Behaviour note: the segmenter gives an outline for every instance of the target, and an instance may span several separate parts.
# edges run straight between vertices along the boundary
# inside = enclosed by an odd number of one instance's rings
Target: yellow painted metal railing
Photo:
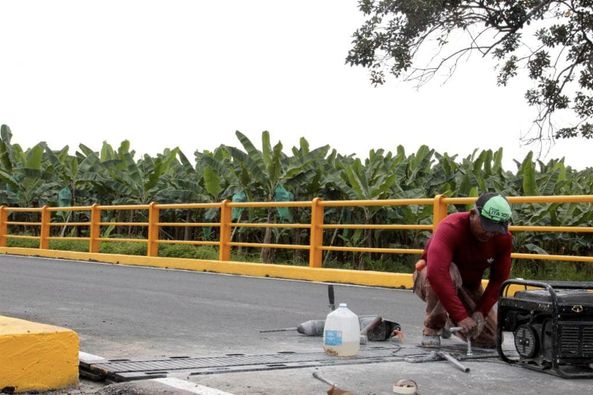
[[[220,261],[230,261],[232,247],[279,248],[309,251],[309,266],[315,268],[322,266],[324,252],[331,251],[368,253],[421,254],[423,250],[415,248],[376,248],[337,246],[330,246],[322,244],[325,230],[340,229],[400,230],[417,230],[432,231],[447,214],[449,205],[472,205],[477,198],[454,198],[438,195],[433,198],[378,200],[326,201],[316,198],[311,201],[293,202],[231,202],[227,200],[217,203],[165,204],[152,203],[143,205],[99,205],[72,207],[57,207],[25,208],[0,206],[0,247],[6,247],[8,239],[30,239],[39,240],[39,249],[49,249],[50,240],[83,240],[89,243],[88,251],[92,253],[99,252],[101,243],[108,242],[124,242],[147,243],[147,256],[158,256],[159,245],[168,244],[208,245],[218,247]],[[324,224],[325,208],[340,207],[390,207],[411,205],[433,207],[433,224]],[[273,244],[238,242],[232,241],[233,227],[310,229],[309,245],[292,244]],[[232,222],[232,208],[279,208],[281,207],[305,208],[311,210],[311,223],[246,223]],[[220,228],[218,241],[160,239],[160,229],[164,227],[216,227]],[[220,222],[160,222],[161,212],[165,210],[179,210],[218,209]],[[544,196],[508,197],[510,205],[550,203],[593,203],[593,196],[585,195],[573,196]],[[146,227],[148,230],[146,239],[101,237],[101,228],[106,226]],[[148,222],[102,222],[101,217],[103,212],[124,210],[147,211]],[[556,232],[593,233],[593,227],[553,226],[529,226],[515,225],[510,227],[511,232]],[[564,261],[593,263],[593,256],[552,255],[519,253],[513,253],[512,258],[519,259]],[[51,236],[50,228],[61,226],[89,227],[88,237],[65,237]],[[63,212],[72,211],[89,213],[90,222],[52,222],[52,212]],[[39,221],[10,221],[9,216],[13,213],[22,213],[37,214]],[[20,226],[39,228],[38,236],[24,235],[11,232],[12,228]]]

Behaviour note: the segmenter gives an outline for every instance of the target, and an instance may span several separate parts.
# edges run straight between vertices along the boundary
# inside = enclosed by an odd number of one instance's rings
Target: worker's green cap
[[[508,225],[512,216],[512,212],[509,203],[504,197],[497,193],[488,192],[481,195],[476,202],[476,209],[480,215],[481,224],[485,231],[502,234],[506,234],[508,230]]]

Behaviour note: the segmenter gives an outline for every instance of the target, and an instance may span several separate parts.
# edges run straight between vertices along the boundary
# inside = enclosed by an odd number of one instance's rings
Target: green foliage
[[[462,159],[422,146],[415,152],[407,153],[401,145],[392,152],[384,149],[371,150],[365,160],[349,155],[341,155],[326,145],[312,150],[304,138],[285,155],[280,142],[273,145],[267,132],[262,134],[260,151],[244,134],[236,132],[241,148],[221,146],[212,151],[196,151],[194,165],[176,148],[151,157],[147,155],[137,159],[126,140],[117,149],[105,142],[98,153],[81,144],[74,155],[69,154],[67,146],[56,152],[43,143],[26,150],[11,142],[11,130],[4,125],[0,134],[0,204],[25,207],[47,205],[56,207],[69,199],[76,205],[135,203],[175,203],[235,201],[310,200],[317,197],[327,200],[369,200],[432,197],[438,194],[457,197],[476,196],[485,191],[496,191],[509,196],[540,195],[593,195],[593,168],[577,172],[561,160],[537,161],[531,153],[516,162],[515,172],[502,167],[503,149],[476,151]],[[433,206],[406,205],[390,207],[355,207],[325,208],[325,224],[432,224]],[[593,207],[589,204],[518,204],[513,206],[515,225],[593,227]],[[422,248],[430,231],[411,231],[334,229],[324,231],[324,246]],[[593,233],[514,232],[515,252],[546,254],[591,256],[593,252]],[[417,257],[411,255],[374,254],[333,251],[324,253],[324,266],[410,272]],[[518,275],[531,278],[593,278],[593,264],[532,262],[518,261],[514,269]],[[309,229],[235,227],[232,236],[233,241],[308,245]],[[102,212],[101,238],[146,239],[147,227],[113,225],[122,222],[148,222],[146,210]],[[278,222],[311,223],[310,210],[297,208],[284,209],[251,208],[233,210],[233,221],[255,223]],[[232,248],[233,260],[307,265],[307,252],[300,250],[268,250],[269,256],[260,256],[261,249]],[[159,221],[176,223],[219,222],[219,211],[215,209],[162,209]],[[219,240],[219,227],[172,227],[162,226],[159,237],[166,240]],[[159,251],[161,256],[184,257],[199,259],[218,259],[217,248],[176,244],[161,244]],[[121,254],[145,255],[147,246],[142,242],[105,241],[101,243],[101,252]],[[89,237],[88,226],[51,226],[51,236]],[[67,212],[53,213],[53,222],[89,222],[89,211]],[[88,241],[50,240],[50,248],[88,252]],[[10,226],[10,234],[38,236],[39,226]],[[12,213],[9,221],[40,222],[38,213]],[[7,245],[38,248],[39,240],[9,239]],[[450,212],[468,210],[466,205],[450,206]]]
[[[217,248],[206,246],[176,245],[172,244],[168,244],[160,246],[159,251],[159,256],[166,257],[171,257],[186,258],[210,260],[216,260],[219,258]]]
[[[49,245],[49,249],[60,250],[74,251],[83,252],[89,252],[89,245],[88,241],[66,240],[50,240]]]
[[[434,76],[447,70],[450,77],[461,62],[475,53],[482,57],[489,55],[498,63],[497,84],[504,86],[522,71],[533,81],[534,88],[528,90],[525,95],[527,103],[536,108],[534,140],[578,137],[593,139],[593,10],[591,0],[553,1],[516,0],[511,1],[477,0],[443,1],[409,0],[359,0],[359,8],[365,18],[364,24],[353,34],[352,46],[346,58],[348,64],[369,68],[371,82],[376,85],[385,83],[387,74],[423,85]],[[576,121],[567,121],[567,117],[559,118],[564,110],[571,110]],[[563,125],[558,129],[554,128],[552,120],[555,115]]]
[[[554,279],[566,281],[593,281],[593,272],[573,264],[562,262],[547,261],[545,262],[519,262],[514,264],[512,271],[511,276],[515,278],[521,278],[539,280],[547,280]]]
[[[100,252],[103,253],[113,254],[130,255],[146,255],[146,247],[145,243],[137,242],[101,242]]]
[[[9,239],[7,242],[7,246],[10,247],[31,248],[38,248],[39,246],[39,242],[38,240],[28,239]]]

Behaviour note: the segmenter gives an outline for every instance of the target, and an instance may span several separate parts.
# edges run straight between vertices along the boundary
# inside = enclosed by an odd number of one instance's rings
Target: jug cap
[[[341,303],[340,302],[339,307],[347,308],[347,304],[345,303]]]

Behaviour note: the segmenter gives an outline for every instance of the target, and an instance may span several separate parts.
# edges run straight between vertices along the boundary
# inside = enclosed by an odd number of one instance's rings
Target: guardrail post
[[[44,205],[41,210],[40,238],[39,249],[49,249],[49,242],[50,228],[51,214],[48,209],[47,205]]]
[[[318,268],[322,266],[322,256],[323,232],[324,208],[320,205],[321,199],[319,198],[312,199],[311,214],[310,243],[309,256],[309,267],[314,267]]]
[[[7,236],[8,226],[7,222],[8,218],[8,213],[5,206],[0,206],[0,247],[6,247],[7,245]]]
[[[221,205],[220,212],[220,232],[219,255],[219,260],[224,261],[229,261],[231,257],[231,248],[230,244],[231,240],[231,231],[232,213],[232,209],[229,205],[229,200],[224,200]]]
[[[158,256],[159,244],[158,242],[159,238],[159,224],[160,210],[158,206],[153,202],[149,203],[148,214],[149,212],[148,221],[149,222],[148,229],[147,254],[147,256]]]
[[[440,194],[435,196],[433,206],[433,232],[435,231],[439,223],[446,217],[448,213],[448,209],[447,204],[443,202],[445,196]]]
[[[98,205],[96,203],[91,206],[90,234],[89,247],[89,252],[94,253],[98,253],[100,250],[100,232],[101,212]]]

